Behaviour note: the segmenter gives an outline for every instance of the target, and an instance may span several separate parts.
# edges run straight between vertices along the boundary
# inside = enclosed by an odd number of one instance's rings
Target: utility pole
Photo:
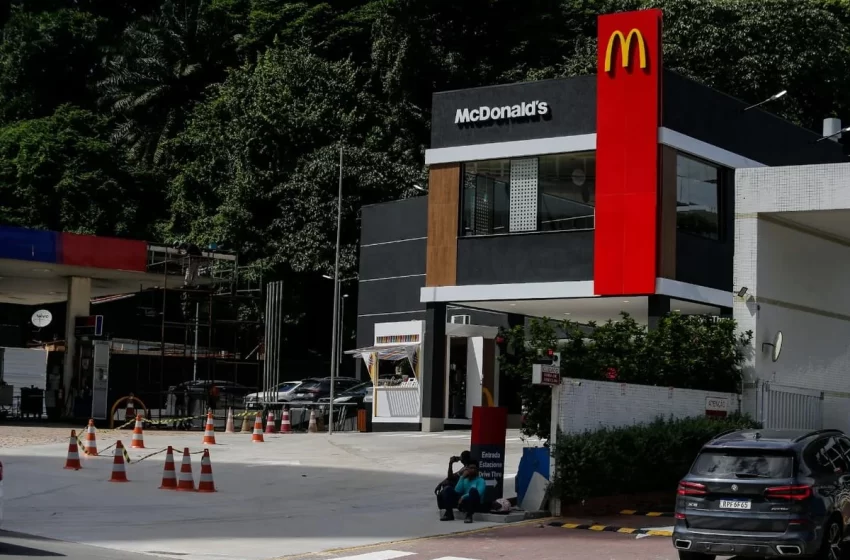
[[[328,433],[332,436],[333,432],[334,410],[333,403],[335,396],[335,389],[336,373],[338,368],[337,345],[339,318],[340,294],[340,281],[339,276],[341,229],[342,199],[343,179],[343,147],[340,146],[338,199],[337,218],[336,247],[335,257],[334,278],[333,330],[332,341],[331,372]]]

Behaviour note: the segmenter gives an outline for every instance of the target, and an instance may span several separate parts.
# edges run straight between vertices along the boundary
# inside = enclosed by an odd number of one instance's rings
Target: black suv
[[[679,484],[675,515],[675,526],[672,539],[681,560],[711,560],[718,556],[755,557],[806,556],[827,560],[841,560],[847,523],[850,519],[850,439],[840,430],[801,431],[797,430],[745,430],[722,434],[704,446],[687,475]]]

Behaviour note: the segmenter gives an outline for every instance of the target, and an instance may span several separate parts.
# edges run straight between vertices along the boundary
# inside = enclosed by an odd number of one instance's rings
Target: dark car
[[[188,393],[191,399],[206,399],[213,385],[219,389],[219,398],[222,405],[227,406],[242,406],[245,396],[257,390],[234,382],[221,380],[196,380],[182,383],[176,386],[169,387],[169,393],[180,394]]]
[[[307,381],[298,387],[293,393],[289,400],[292,402],[317,402],[321,397],[330,397],[331,378],[326,378],[316,379]],[[361,382],[360,380],[348,377],[335,377],[334,394],[339,394]]]
[[[334,399],[334,404],[351,405],[358,405],[362,404],[363,400],[367,395],[371,395],[373,391],[373,384],[370,380],[366,382],[361,382],[340,393],[335,392]],[[318,404],[327,405],[330,403],[330,395],[317,399]]]
[[[711,560],[718,556],[752,557],[805,556],[828,560],[840,560],[843,542],[848,533],[844,520],[850,518],[850,440],[840,430],[747,430],[727,433],[717,437],[703,447],[685,478],[679,482],[673,539],[681,560]]]

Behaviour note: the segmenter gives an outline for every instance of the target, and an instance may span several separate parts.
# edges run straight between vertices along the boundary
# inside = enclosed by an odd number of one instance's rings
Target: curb
[[[674,517],[674,512],[657,512],[653,511],[631,510],[623,510],[618,513],[621,515],[631,515],[635,516],[656,517]]]
[[[587,530],[599,532],[611,532],[624,534],[666,537],[672,537],[673,532],[668,530],[655,529],[649,528],[644,529],[623,527],[607,525],[583,524],[552,522],[550,526],[576,530]]]

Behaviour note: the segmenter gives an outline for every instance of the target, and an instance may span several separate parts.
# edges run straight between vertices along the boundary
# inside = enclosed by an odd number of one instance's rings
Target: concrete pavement
[[[30,535],[0,531],[0,557],[4,560],[25,560],[37,557],[44,558],[62,558],[66,560],[152,560],[154,556],[125,552],[47,539]]]
[[[300,434],[266,436],[266,444],[251,443],[249,434],[216,434],[218,445],[210,447],[217,494],[178,493],[160,490],[164,454],[138,461],[146,455],[172,444],[179,470],[180,453],[185,445],[195,452],[202,450],[202,434],[146,431],[145,450],[128,450],[133,462],[127,466],[128,484],[108,483],[113,457],[84,458],[82,471],[63,470],[68,443],[2,448],[6,496],[4,529],[129,552],[181,557],[189,560],[260,559],[420,537],[467,530],[469,525],[439,522],[432,489],[445,475],[448,457],[469,447],[469,433],[415,434]],[[515,473],[524,444],[514,432],[507,443],[506,474]],[[101,450],[119,437],[129,445],[130,432],[100,432],[97,444]],[[200,456],[193,455],[194,479],[199,480]]]

